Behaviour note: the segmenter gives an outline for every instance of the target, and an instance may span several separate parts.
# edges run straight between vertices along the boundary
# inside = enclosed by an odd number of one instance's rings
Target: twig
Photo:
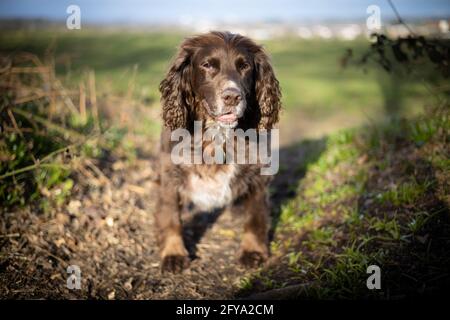
[[[15,238],[20,237],[20,234],[18,233],[10,233],[12,234],[8,234],[0,235],[0,238]]]
[[[92,70],[89,74],[89,82],[90,100],[92,108],[92,113],[94,120],[95,127],[97,131],[100,131],[99,117],[98,112],[97,100],[96,93],[95,74]]]
[[[125,186],[124,187],[135,193],[140,194],[138,195],[143,195],[148,193],[148,191],[144,188],[136,185],[130,184],[125,184]]]
[[[39,168],[43,168],[58,167],[67,168],[67,166],[62,164],[48,163],[42,163],[36,162],[38,163],[28,166],[12,171],[6,173],[0,176],[0,180],[4,179],[8,177],[12,176],[29,171],[35,170],[35,169]]]
[[[64,128],[48,120],[33,114],[27,111],[16,108],[12,108],[12,111],[21,115],[27,118],[33,119],[34,120],[44,125],[50,129],[54,130],[64,135],[67,135],[76,137],[79,139],[84,139],[84,136],[76,131],[70,129]]]
[[[18,253],[0,253],[0,258],[5,258],[10,259],[12,258],[24,260],[29,260],[29,258],[25,256]]]
[[[0,67],[0,74],[4,73],[10,70],[10,69],[12,65],[12,63],[10,59],[8,59],[6,65],[2,67]]]
[[[55,259],[59,261],[63,266],[68,264],[67,263],[67,262],[62,259],[59,257],[53,254],[49,251],[37,245],[34,245],[35,248],[44,252]]]
[[[396,16],[399,23],[405,26],[410,33],[415,36],[415,34],[409,26],[410,25],[407,25],[401,17],[398,11],[394,5],[392,1],[393,0],[387,0],[390,6],[394,12],[394,13]]]
[[[85,176],[86,179],[89,180],[89,184],[91,184],[97,186],[101,186],[102,184],[100,180],[93,175],[95,174],[92,173],[83,166],[80,166],[80,168],[78,170],[79,173]]]
[[[40,67],[13,67],[10,69],[10,73],[14,74],[29,73],[36,73],[38,74],[45,73],[49,72],[50,69],[48,67],[42,66],[38,66]]]
[[[70,98],[65,89],[57,78],[52,71],[55,69],[44,65],[38,57],[32,54],[23,54],[24,58],[32,61],[37,67],[15,67],[11,68],[11,73],[35,73],[40,74],[44,81],[49,82],[50,86],[54,85],[59,91],[63,97],[63,101],[70,110],[75,113],[79,113],[77,109]],[[50,112],[50,116],[53,112],[55,107],[56,107],[55,102],[56,92],[51,90],[50,95],[51,101]]]
[[[58,154],[65,152],[66,150],[74,148],[85,143],[91,139],[96,139],[96,136],[88,137],[82,141],[60,148],[48,154],[43,158],[36,161],[34,165],[27,166],[13,171],[8,172],[1,176],[0,175],[0,180],[18,174],[36,169],[42,167],[68,167],[62,164],[50,164],[44,163]]]
[[[108,184],[110,183],[110,181],[108,177],[89,159],[85,159],[85,161],[86,165],[92,169],[97,175],[100,179],[98,180],[102,180]]]
[[[42,91],[43,92],[35,92],[34,94],[30,95],[20,98],[16,98],[13,103],[16,105],[23,104],[28,102],[37,100],[43,98],[47,96],[47,94]]]
[[[79,110],[82,123],[84,124],[87,122],[86,105],[86,96],[84,82],[81,82],[79,86]]]
[[[62,85],[60,81],[55,77],[54,79],[54,83],[56,87],[62,94],[64,103],[73,113],[77,114],[78,112],[78,110],[72,101],[66,90]]]
[[[15,130],[21,137],[26,143],[26,146],[28,150],[30,153],[32,159],[35,164],[37,163],[36,159],[28,142],[25,138],[22,131],[19,128],[15,119],[15,118],[10,109],[8,109],[7,112],[10,119],[13,124]]]
[[[87,137],[85,140],[77,142],[72,144],[58,149],[50,153],[41,159],[40,160],[41,164],[42,163],[48,160],[52,157],[56,155],[64,152],[67,150],[69,150],[84,144],[91,139],[94,139],[98,137],[96,136],[90,136],[92,137]]]

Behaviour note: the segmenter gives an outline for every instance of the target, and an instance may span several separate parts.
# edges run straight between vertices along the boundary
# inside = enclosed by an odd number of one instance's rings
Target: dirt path
[[[190,298],[232,298],[239,279],[245,272],[236,262],[235,257],[239,244],[239,236],[242,223],[229,213],[202,215],[186,214],[183,218],[185,225],[185,233],[193,258],[190,268],[180,275],[161,274],[153,226],[154,194],[153,172],[150,160],[138,160],[134,167],[120,169],[123,163],[117,162],[111,166],[117,169],[110,172],[108,181],[99,179],[92,180],[89,188],[78,191],[68,204],[49,216],[33,213],[32,208],[7,214],[1,223],[0,234],[1,251],[0,296],[7,298],[98,298],[111,299],[116,298],[143,299]],[[69,290],[66,286],[66,268],[71,264],[81,267],[81,290]]]

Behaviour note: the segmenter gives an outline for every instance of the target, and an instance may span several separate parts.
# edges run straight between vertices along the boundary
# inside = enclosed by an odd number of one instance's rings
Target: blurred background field
[[[423,82],[412,74],[390,74],[369,65],[364,69],[351,66],[344,68],[341,61],[347,49],[351,47],[355,55],[362,54],[371,43],[364,36],[351,41],[316,39],[307,40],[291,36],[285,36],[268,40],[260,41],[270,54],[282,88],[285,111],[283,117],[282,142],[286,143],[309,137],[317,137],[343,127],[355,127],[368,122],[382,119],[389,107],[399,109],[402,115],[411,116],[418,113],[424,105],[429,104],[432,98]],[[0,37],[0,50],[7,53],[24,51],[43,56],[47,53],[53,55],[57,74],[68,85],[77,84],[87,71],[94,71],[101,94],[114,94],[127,95],[142,102],[150,107],[157,108],[159,100],[158,86],[181,40],[192,33],[171,32],[113,31],[91,29],[72,32],[47,30],[38,32],[22,31],[3,31]]]

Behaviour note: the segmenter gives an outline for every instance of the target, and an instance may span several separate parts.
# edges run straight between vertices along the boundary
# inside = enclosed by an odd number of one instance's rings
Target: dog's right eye
[[[206,69],[211,69],[214,67],[208,62],[203,62],[201,66]]]

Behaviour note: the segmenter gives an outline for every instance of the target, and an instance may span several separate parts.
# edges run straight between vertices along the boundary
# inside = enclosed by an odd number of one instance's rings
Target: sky
[[[80,7],[82,21],[90,23],[109,24],[113,23],[158,24],[187,23],[191,21],[202,20],[216,21],[232,23],[239,23],[265,21],[310,22],[326,20],[362,21],[367,18],[366,8],[370,5],[379,5],[382,19],[393,19],[394,15],[386,0],[221,0],[105,0],[0,0],[0,18],[41,18],[53,20],[65,20],[68,15],[65,10],[69,5],[74,4]],[[450,17],[450,0],[392,0],[405,20],[417,18],[438,17]]]

